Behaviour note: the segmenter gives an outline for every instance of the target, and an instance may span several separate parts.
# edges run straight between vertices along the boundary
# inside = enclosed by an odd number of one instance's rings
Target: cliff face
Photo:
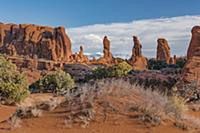
[[[66,35],[65,30],[63,27],[51,28],[53,27],[42,26],[27,24],[18,24],[20,25],[12,24],[1,24],[0,22],[0,49],[1,53],[5,53],[12,56],[21,55],[27,56],[31,58],[35,57],[49,60],[60,61],[69,61],[70,57],[72,53],[71,48],[71,43],[69,37]]]

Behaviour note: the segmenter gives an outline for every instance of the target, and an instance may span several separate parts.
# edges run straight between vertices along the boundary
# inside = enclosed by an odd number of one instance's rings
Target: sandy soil
[[[135,120],[127,117],[117,116],[113,117],[112,115],[109,116],[107,121],[105,122],[95,121],[90,124],[89,127],[85,128],[81,128],[81,126],[79,125],[75,125],[71,128],[67,127],[64,122],[65,114],[62,110],[56,110],[52,112],[47,112],[42,115],[42,117],[38,118],[25,119],[23,120],[20,128],[12,129],[10,130],[8,124],[2,124],[0,127],[0,133],[67,133],[118,133],[170,133],[178,133],[187,132],[174,127],[172,123],[165,123],[165,125],[152,128],[147,127]],[[5,106],[0,108],[1,110],[1,115],[5,118],[9,116],[10,115],[8,114],[13,112],[13,107],[5,107]],[[101,119],[101,116],[99,116],[99,119]]]
[[[188,132],[177,128],[173,126],[173,123],[167,122],[162,124],[162,126],[155,127],[151,127],[149,128],[135,119],[134,118],[134,114],[128,115],[126,116],[118,114],[109,114],[106,121],[104,123],[103,120],[103,115],[101,114],[97,114],[96,119],[96,120],[91,123],[90,123],[89,127],[85,128],[81,128],[81,126],[79,125],[74,125],[71,128],[67,127],[64,121],[66,113],[64,108],[59,108],[51,112],[43,112],[42,116],[38,118],[24,119],[22,121],[19,128],[11,129],[10,130],[10,125],[7,123],[0,124],[0,133],[179,133]],[[11,114],[15,111],[16,107],[6,106],[1,105],[0,108],[0,121],[7,119],[8,119]],[[45,95],[39,94],[41,95],[31,95],[24,103],[24,104],[28,103],[30,104],[37,101],[43,99],[43,100],[48,99],[52,97],[51,95]],[[200,113],[195,113],[195,116],[200,116]]]

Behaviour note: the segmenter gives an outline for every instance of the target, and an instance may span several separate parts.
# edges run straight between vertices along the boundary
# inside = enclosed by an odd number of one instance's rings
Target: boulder
[[[32,58],[35,56],[48,60],[61,61],[65,61],[65,62],[69,61],[70,57],[72,53],[71,48],[71,42],[65,31],[64,27],[60,27],[54,28],[45,26],[41,26],[30,24],[18,24],[20,25],[12,24],[0,24],[0,51],[1,53],[5,53],[11,56],[18,56],[16,55],[25,56],[30,56],[28,57]]]
[[[145,70],[147,69],[148,61],[147,63],[147,58],[142,55],[142,46],[139,40],[136,36],[133,36],[133,39],[134,45],[132,49],[132,55],[130,59],[129,58],[129,63],[132,65],[134,70]]]
[[[159,38],[157,41],[157,55],[156,59],[160,61],[166,61],[167,65],[168,63],[169,65],[171,56],[170,53],[170,48],[168,43],[166,39],[162,38]]]

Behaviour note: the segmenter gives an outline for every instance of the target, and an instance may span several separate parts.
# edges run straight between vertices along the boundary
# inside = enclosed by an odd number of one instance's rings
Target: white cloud
[[[143,46],[143,54],[148,57],[155,57],[156,51],[157,42],[157,38],[162,37],[167,39],[171,47],[172,54],[181,55],[185,55],[187,50],[188,45],[190,40],[191,30],[192,27],[200,24],[200,16],[179,16],[181,17],[163,18],[156,19],[138,20],[127,23],[120,23],[102,24],[98,24],[92,25],[73,28],[68,29],[68,33],[73,41],[72,47],[74,52],[78,51],[80,45],[84,45],[85,52],[89,53],[93,53],[102,52],[102,41],[104,36],[107,35],[111,42],[111,47],[112,53],[121,55],[126,54],[131,54],[131,50],[133,45],[132,36],[135,35],[139,37],[141,42]]]

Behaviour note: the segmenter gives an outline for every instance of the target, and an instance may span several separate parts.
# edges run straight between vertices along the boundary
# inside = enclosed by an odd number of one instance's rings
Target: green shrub
[[[101,68],[99,67],[94,70],[93,71],[90,75],[87,75],[85,79],[86,79],[86,81],[93,79],[101,79],[105,78],[120,77],[126,76],[132,69],[132,68],[133,67],[126,62],[124,61],[120,63],[107,68]]]
[[[58,94],[61,94],[68,90],[69,90],[75,87],[75,83],[71,76],[69,75],[71,74],[66,73],[62,70],[58,70],[50,74],[45,76],[41,79],[37,81],[32,85],[30,87],[31,89],[35,89],[40,91],[41,92],[54,92]]]
[[[23,73],[21,74],[18,72],[16,66],[9,61],[7,61],[4,57],[0,55],[0,100],[4,101],[8,103],[13,103],[22,101],[29,93],[28,88],[28,84],[26,76]]]
[[[128,64],[128,63],[124,61],[125,62],[122,62],[109,68],[108,71],[109,78],[110,77],[121,77],[126,75],[132,70],[132,66]]]
[[[161,70],[162,68],[166,68],[168,66],[166,62],[164,61],[159,61],[155,59],[150,59],[148,62],[148,69],[153,70]]]
[[[178,59],[177,60],[176,64],[179,68],[183,68],[187,60],[186,61],[186,57],[183,57]]]
[[[186,62],[186,58],[184,57],[180,57],[182,58],[177,59],[176,64],[168,64],[164,61],[160,61],[155,59],[149,59],[148,62],[148,69],[151,70],[160,70],[164,68],[183,68]]]
[[[101,79],[109,77],[109,73],[108,68],[103,68],[99,67],[93,70],[91,78],[97,79]]]

